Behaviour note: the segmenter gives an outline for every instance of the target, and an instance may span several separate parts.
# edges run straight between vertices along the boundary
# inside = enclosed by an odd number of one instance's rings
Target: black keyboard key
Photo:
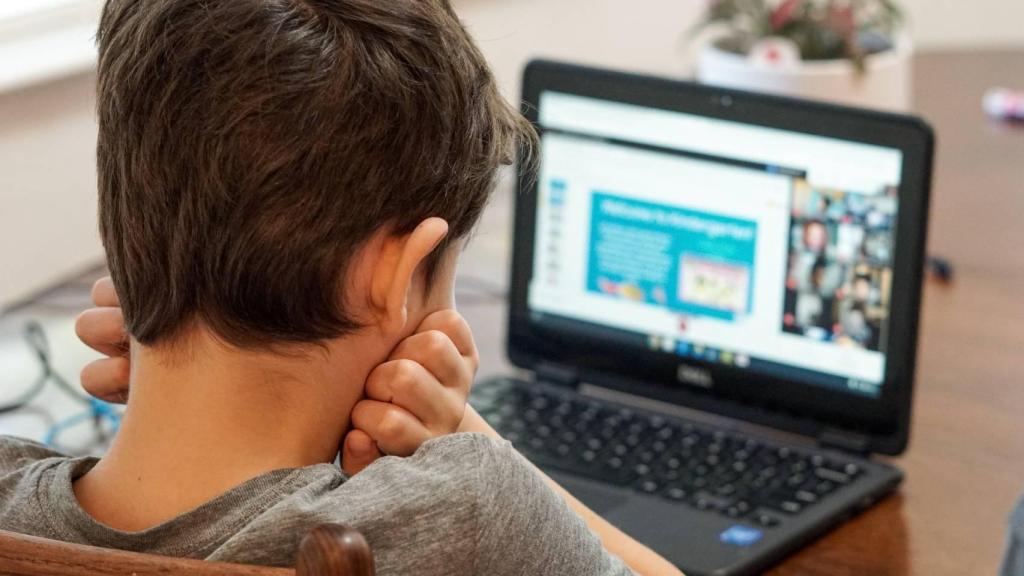
[[[761,513],[754,516],[753,519],[756,523],[763,527],[773,527],[779,525],[779,519],[775,516],[771,514],[765,513]]]
[[[673,439],[677,432],[671,427],[666,426],[666,427],[659,428],[655,434],[655,437],[663,441],[667,442]]]
[[[655,473],[657,478],[664,483],[676,483],[681,480],[681,476],[679,470],[659,470]]]
[[[779,510],[788,514],[796,514],[803,510],[803,506],[798,502],[788,500],[784,500],[786,501],[779,502],[776,508]]]
[[[836,489],[836,485],[831,482],[827,481],[822,481],[817,483],[814,487],[814,492],[821,496],[829,494]]]
[[[737,491],[736,485],[731,484],[724,484],[715,488],[715,493],[721,496],[726,497],[733,496]]]
[[[731,506],[738,510],[742,515],[746,515],[751,511],[752,507],[748,501],[744,500],[738,500]]]
[[[687,491],[677,486],[673,486],[665,490],[664,494],[668,499],[676,501],[684,501],[687,497],[689,495]]]
[[[726,507],[723,511],[725,515],[731,518],[738,518],[744,515],[744,514],[739,508],[734,505],[731,505]]]
[[[655,461],[659,454],[652,450],[641,450],[635,454],[636,459],[644,463],[649,464]]]
[[[640,492],[648,494],[654,494],[658,492],[661,487],[657,481],[650,479],[645,479],[638,482],[637,488]]]
[[[812,492],[805,490],[799,490],[793,495],[796,500],[805,504],[812,504],[818,501],[818,495]]]
[[[850,477],[847,475],[837,471],[826,468],[818,468],[813,472],[818,478],[837,484],[844,485],[850,483]]]
[[[705,511],[718,509],[718,505],[716,501],[712,498],[706,497],[701,496],[694,499],[693,502],[693,506],[699,510]]]

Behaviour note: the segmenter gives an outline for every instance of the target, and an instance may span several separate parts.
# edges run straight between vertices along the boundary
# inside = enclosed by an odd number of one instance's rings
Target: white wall
[[[0,91],[0,307],[94,260],[101,254],[95,226],[95,171],[92,163],[95,132],[91,76],[84,75],[10,92]],[[451,0],[477,37],[508,95],[516,98],[521,67],[530,57],[545,56],[664,74],[680,74],[687,68],[685,33],[699,16],[707,0]],[[1024,45],[1024,0],[904,0],[911,18],[914,37],[921,49],[973,46]],[[81,11],[99,5],[99,0],[47,0],[47,5],[75,7],[68,24],[81,24]],[[0,49],[19,36],[0,27]],[[16,62],[7,55],[0,59],[0,72]],[[1024,76],[1006,83],[1024,85]],[[51,52],[34,50],[26,58]],[[16,1],[0,0],[0,5]]]
[[[687,33],[700,18],[708,0],[453,0],[457,9],[473,32],[496,72],[508,96],[518,95],[518,77],[524,63],[532,57],[545,56],[664,74],[683,74],[689,70],[692,50],[687,41]],[[998,46],[1024,46],[1024,0],[901,0],[908,15],[911,34],[920,50]]]
[[[102,254],[96,225],[96,195],[94,97],[94,79],[90,73],[54,82],[0,95],[0,307],[78,269],[96,261]]]
[[[1024,47],[1024,0],[901,0],[908,10],[914,38],[923,49],[961,47],[1004,46]]]

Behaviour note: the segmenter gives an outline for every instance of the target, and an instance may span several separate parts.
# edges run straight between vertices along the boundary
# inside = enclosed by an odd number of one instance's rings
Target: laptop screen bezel
[[[868,439],[867,451],[898,455],[907,445],[916,354],[929,192],[932,165],[933,135],[929,126],[918,118],[709,87],[682,81],[603,70],[549,61],[534,61],[526,67],[523,85],[524,115],[537,126],[542,93],[551,91],[899,149],[903,154],[903,172],[899,195],[885,377],[879,397],[873,398],[751,372],[746,370],[640,349],[625,350],[615,343],[581,334],[561,332],[532,321],[528,303],[529,286],[533,275],[538,183],[525,163],[519,163],[507,344],[510,360],[520,368],[535,369],[543,363],[571,369],[584,381],[617,390],[812,436],[827,430],[851,431]],[[708,372],[714,383],[709,389],[680,384],[677,375],[682,364]]]

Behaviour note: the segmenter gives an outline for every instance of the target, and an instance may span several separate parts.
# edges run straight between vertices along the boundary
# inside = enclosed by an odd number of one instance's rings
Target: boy
[[[530,127],[501,100],[483,60],[447,3],[442,0],[108,0],[99,29],[99,225],[114,283],[97,285],[97,304],[121,307],[130,343],[130,396],[121,431],[104,459],[68,458],[26,441],[0,438],[0,528],[61,540],[161,554],[281,566],[291,564],[299,537],[324,521],[350,524],[368,537],[382,574],[623,574],[630,568],[645,573],[678,573],[670,565],[590,512],[524,461],[464,404],[478,361],[470,330],[453,310],[452,286],[459,249],[485,204],[497,169],[533,138]],[[343,435],[345,475],[332,465]],[[79,329],[87,337],[95,315],[85,315]],[[95,366],[129,368],[129,358]]]

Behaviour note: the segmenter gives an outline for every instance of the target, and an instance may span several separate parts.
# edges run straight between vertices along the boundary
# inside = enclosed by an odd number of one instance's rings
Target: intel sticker
[[[763,536],[763,532],[758,529],[743,525],[738,524],[732,526],[720,534],[720,541],[727,544],[744,547],[750,546],[761,540]]]

